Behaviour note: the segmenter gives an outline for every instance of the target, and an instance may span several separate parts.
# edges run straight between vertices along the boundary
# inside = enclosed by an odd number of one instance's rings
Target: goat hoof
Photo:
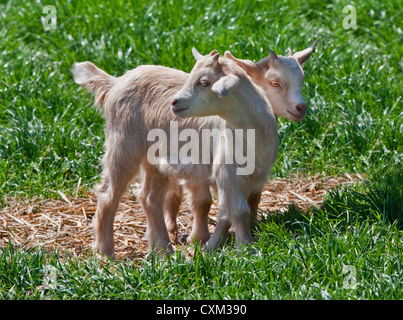
[[[190,242],[190,236],[187,234],[181,234],[183,235],[179,235],[178,239],[178,243],[183,244],[189,244]]]

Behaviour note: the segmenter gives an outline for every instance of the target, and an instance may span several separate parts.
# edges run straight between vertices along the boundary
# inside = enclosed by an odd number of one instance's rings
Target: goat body
[[[154,143],[146,138],[152,129],[160,129],[167,133],[169,139],[170,126],[171,122],[178,122],[178,131],[190,128],[201,134],[201,130],[217,128],[222,120],[217,116],[203,118],[177,119],[170,110],[170,102],[173,95],[179,91],[186,81],[188,75],[181,71],[160,66],[140,66],[118,78],[110,76],[89,62],[75,63],[72,71],[78,83],[89,90],[95,92],[95,100],[101,105],[105,119],[105,152],[103,163],[102,181],[97,187],[98,204],[94,223],[96,236],[94,249],[103,254],[112,255],[114,251],[113,230],[113,222],[119,202],[130,181],[138,174],[141,165],[146,175],[140,195],[140,201],[147,216],[148,226],[149,248],[170,253],[172,249],[163,216],[164,209],[172,214],[167,217],[175,216],[181,200],[181,193],[175,179],[170,179],[168,170],[162,173],[158,165],[150,165],[147,158],[147,151]],[[192,209],[196,212],[193,226],[194,234],[191,236],[205,242],[208,238],[207,217],[212,200],[209,188],[211,171],[211,164],[193,164],[191,170],[182,170],[179,177],[186,180],[186,187],[190,190]],[[169,143],[166,150],[170,154]],[[179,141],[179,147],[185,143]]]

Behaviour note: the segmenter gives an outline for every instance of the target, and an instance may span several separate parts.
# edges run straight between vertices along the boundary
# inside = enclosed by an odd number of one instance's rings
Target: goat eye
[[[206,87],[210,84],[208,82],[204,81],[199,81],[198,85],[202,87]]]
[[[271,81],[270,84],[274,87],[279,87],[280,85],[281,84],[277,81]]]

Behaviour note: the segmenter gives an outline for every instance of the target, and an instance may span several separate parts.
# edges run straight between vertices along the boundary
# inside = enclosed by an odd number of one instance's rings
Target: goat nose
[[[304,102],[304,104],[300,104],[296,105],[296,109],[300,112],[305,112],[307,107],[307,106]]]
[[[172,106],[174,106],[178,103],[178,99],[174,99],[171,103]]]

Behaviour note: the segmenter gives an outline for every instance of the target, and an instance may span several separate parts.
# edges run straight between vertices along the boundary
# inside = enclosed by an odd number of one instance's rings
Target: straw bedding
[[[89,251],[94,238],[91,222],[96,210],[96,196],[92,193],[87,193],[84,197],[76,196],[67,196],[58,190],[60,200],[42,200],[35,199],[23,201],[12,199],[6,200],[6,204],[0,210],[0,247],[5,247],[10,239],[13,244],[25,249],[39,246],[51,250],[56,249],[60,252],[72,252],[78,256]],[[311,177],[294,176],[287,179],[276,179],[268,182],[264,189],[259,207],[259,214],[261,215],[284,211],[290,204],[294,204],[303,209],[322,204],[324,195],[328,189],[337,185],[354,183],[363,179],[360,175],[347,175],[340,177],[322,177],[318,175]],[[122,201],[118,210],[114,225],[116,258],[143,258],[147,251],[147,241],[144,237],[147,224],[145,214],[135,196],[136,190],[141,186],[137,183],[132,185],[128,194]],[[184,200],[178,218],[178,225],[180,234],[190,234],[192,223],[191,213],[188,205]],[[209,223],[210,233],[214,229],[218,210],[216,201],[214,201],[210,211]]]

